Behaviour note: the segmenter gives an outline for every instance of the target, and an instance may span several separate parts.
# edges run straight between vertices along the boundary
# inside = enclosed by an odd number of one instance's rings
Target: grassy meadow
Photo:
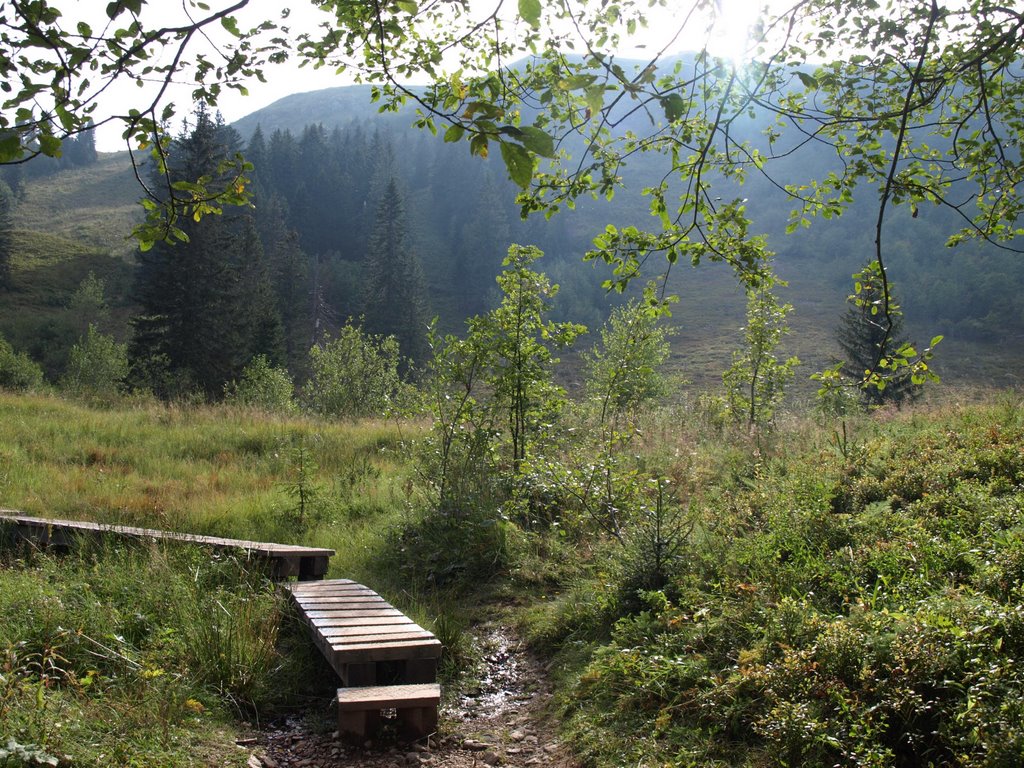
[[[427,425],[413,421],[332,422],[271,416],[225,407],[170,406],[135,400],[100,409],[44,395],[0,395],[0,505],[29,512],[336,548],[330,574],[368,582],[438,632],[446,644],[448,684],[471,653],[463,631],[473,620],[499,611],[551,665],[567,737],[588,766],[1019,765],[1024,756],[1024,672],[1016,661],[1024,650],[1024,410],[1019,394],[1000,394],[836,418],[784,413],[773,431],[756,437],[723,423],[699,401],[686,401],[639,415],[632,468],[662,479],[639,489],[635,506],[614,536],[573,499],[545,486],[544,519],[507,508],[493,517],[435,514],[417,459]],[[296,707],[319,711],[330,694],[315,687],[320,663],[269,583],[241,563],[187,548],[139,548],[109,542],[63,558],[6,550],[0,568],[0,732],[75,766],[237,764],[233,740],[253,721]],[[553,444],[567,464],[579,458],[580,442]],[[299,518],[296,483],[307,486],[307,507]]]
[[[35,515],[164,528],[201,534],[339,548],[332,573],[361,572],[360,552],[371,546],[372,539],[404,513],[412,471],[402,444],[423,429],[419,425],[369,421],[352,424],[315,423],[301,418],[279,418],[239,409],[165,406],[151,402],[120,408],[94,408],[49,396],[19,396],[0,394],[0,503]],[[301,517],[295,487],[300,450],[315,457],[317,470],[306,482],[312,500]]]
[[[114,538],[62,558],[10,548],[0,555],[0,708],[0,765],[46,764],[30,750],[9,757],[2,751],[6,738],[72,765],[243,765],[246,754],[234,746],[234,738],[268,714],[301,706],[321,714],[331,694],[315,684],[331,678],[283,599],[253,565],[191,547],[128,545]],[[240,538],[334,547],[330,575],[362,579],[388,594],[396,587],[374,557],[385,545],[385,535],[408,515],[412,468],[403,445],[423,427],[368,420],[352,425],[270,417],[250,411],[203,407],[175,407],[140,401],[102,409],[46,395],[0,395],[0,505],[35,515],[138,525]],[[406,599],[407,608],[429,626],[436,606]],[[304,509],[299,510],[297,484],[304,486]]]

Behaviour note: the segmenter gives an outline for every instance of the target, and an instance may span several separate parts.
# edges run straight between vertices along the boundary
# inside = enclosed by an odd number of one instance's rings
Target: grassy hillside
[[[403,507],[403,488],[410,471],[400,449],[403,435],[413,436],[419,429],[407,424],[402,432],[393,424],[370,422],[353,425],[271,418],[244,411],[166,407],[146,402],[119,410],[97,410],[50,397],[17,397],[0,393],[0,505],[39,515],[139,525],[241,538],[337,547],[343,554],[334,561],[335,572],[353,573],[367,567],[360,559],[362,547],[383,521],[396,519]],[[308,481],[316,501],[300,522],[291,489],[295,480],[295,451],[300,448],[315,456],[318,472]]]
[[[83,330],[68,309],[68,301],[90,272],[104,281],[111,312],[110,331],[121,337],[126,336],[134,245],[129,236],[139,217],[138,199],[141,193],[125,153],[102,155],[96,165],[71,170],[27,182],[13,212],[12,286],[0,296],[0,333],[18,349],[26,351],[41,363],[52,379],[63,370],[68,350]]]
[[[131,231],[141,218],[141,209],[137,203],[143,192],[136,180],[127,152],[101,154],[94,165],[72,169],[39,179],[29,181],[25,186],[23,198],[19,200],[14,214],[15,228],[44,236],[36,252],[32,248],[34,236],[29,239],[27,251],[20,254],[22,259],[33,260],[47,256],[58,257],[63,247],[56,243],[46,241],[45,235],[55,236],[68,243],[80,243],[106,252],[113,256],[127,258],[135,251],[135,243],[130,237]]]

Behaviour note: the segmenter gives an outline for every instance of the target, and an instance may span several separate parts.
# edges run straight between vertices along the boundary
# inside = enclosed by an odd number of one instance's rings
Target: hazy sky
[[[266,84],[255,81],[248,84],[249,95],[244,97],[232,90],[225,90],[219,101],[219,110],[230,123],[289,94],[351,84],[351,76],[336,74],[328,67],[317,70],[290,62],[283,65],[266,67]],[[711,49],[722,55],[738,55],[746,38],[747,26],[753,22],[764,0],[716,0],[720,17],[708,41]],[[672,18],[691,4],[674,1],[669,2],[673,9],[660,11],[664,16],[636,35],[632,48],[620,51],[620,55],[641,57],[666,45],[668,31],[678,27]],[[311,31],[330,17],[307,2],[293,2],[291,13],[287,20],[278,22],[290,27],[292,31]],[[146,6],[144,18],[151,24],[176,25],[185,21],[183,2],[157,4],[158,0]],[[139,103],[143,95],[135,85],[119,85],[103,103],[107,113],[122,113],[131,105]],[[125,149],[120,123],[100,128],[96,139],[100,151],[117,151]],[[692,34],[675,41],[672,50],[695,49],[706,41],[707,19],[691,24]],[[267,4],[253,2],[239,14],[239,28],[248,28],[266,20]],[[172,97],[177,103],[179,117],[188,113],[191,87],[186,83],[175,88]],[[89,3],[75,3],[69,15],[94,16],[99,7]],[[214,43],[226,35],[219,24],[209,29],[210,39]],[[507,1],[503,5],[514,10],[517,4]],[[210,3],[216,9],[229,3]],[[483,0],[471,0],[486,7]],[[83,11],[82,5],[91,7]],[[275,15],[271,20],[280,21]]]

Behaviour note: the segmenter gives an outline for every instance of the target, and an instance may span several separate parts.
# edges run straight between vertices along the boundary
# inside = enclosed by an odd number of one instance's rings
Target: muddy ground
[[[544,670],[508,629],[485,625],[475,633],[481,662],[473,681],[458,698],[445,697],[438,732],[423,743],[408,745],[386,738],[354,746],[338,740],[336,731],[329,730],[330,719],[317,726],[314,718],[295,716],[271,723],[240,746],[251,751],[250,768],[406,768],[410,766],[445,768],[481,768],[485,766],[579,768],[565,747],[559,742],[550,711],[551,693]]]

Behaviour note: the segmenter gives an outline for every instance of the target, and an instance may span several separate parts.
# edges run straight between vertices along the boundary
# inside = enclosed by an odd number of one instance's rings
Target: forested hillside
[[[464,320],[495,305],[500,264],[511,243],[535,244],[546,254],[538,267],[562,287],[554,302],[555,318],[574,320],[596,330],[620,297],[600,287],[610,273],[603,264],[585,264],[582,258],[606,224],[640,224],[650,215],[631,198],[588,200],[553,217],[522,220],[504,166],[410,126],[410,115],[377,114],[364,87],[349,87],[289,97],[230,126],[200,110],[186,124],[172,153],[172,173],[184,180],[192,173],[217,177],[219,161],[241,151],[254,167],[248,178],[254,205],[186,225],[189,241],[139,254],[127,237],[142,191],[124,156],[98,156],[86,141],[60,162],[49,160],[6,175],[11,188],[10,273],[0,320],[0,333],[43,365],[51,380],[63,374],[74,341],[97,320],[68,309],[90,271],[102,281],[100,330],[129,345],[136,383],[166,394],[195,387],[215,399],[258,353],[287,368],[300,382],[308,373],[308,348],[354,318],[369,332],[397,336],[403,356],[420,365],[426,357],[426,327],[435,315],[441,330],[458,331]],[[916,216],[896,215],[887,223],[890,248],[887,264],[912,340],[945,335],[936,366],[950,380],[1006,385],[1024,370],[1019,341],[1024,331],[1024,300],[1017,289],[1024,277],[1024,263],[1013,253],[971,244],[948,250],[942,243],[957,223],[940,208],[922,208]],[[807,377],[841,355],[836,333],[853,280],[872,255],[874,230],[870,200],[843,216],[786,234],[792,204],[782,192],[754,173],[743,187],[720,181],[723,198],[741,196],[777,256],[774,268],[788,284],[778,294],[794,306],[783,348],[803,360],[796,387],[810,390]],[[745,325],[743,294],[722,264],[678,265],[669,274],[668,289],[683,299],[673,306],[673,370],[701,387],[716,386]],[[623,168],[624,183],[635,189],[655,183],[655,167],[641,154]],[[793,183],[825,173],[831,158],[823,151],[792,167]],[[665,274],[665,263],[647,263],[648,278]],[[742,126],[754,136],[758,120]],[[159,180],[145,178],[159,194]],[[235,183],[229,172],[218,183]]]

